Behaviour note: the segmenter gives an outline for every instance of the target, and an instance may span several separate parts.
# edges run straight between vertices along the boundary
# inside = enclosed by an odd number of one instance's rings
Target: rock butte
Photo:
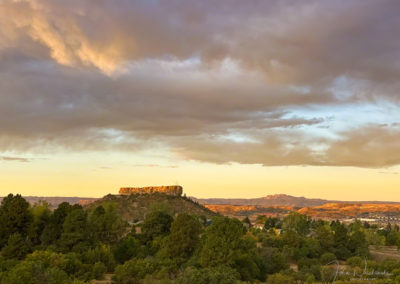
[[[124,187],[120,188],[119,193],[119,194],[123,195],[136,194],[144,194],[159,193],[163,193],[165,194],[178,196],[182,195],[183,191],[183,187],[178,185],[174,185],[170,186],[159,186],[139,187]]]

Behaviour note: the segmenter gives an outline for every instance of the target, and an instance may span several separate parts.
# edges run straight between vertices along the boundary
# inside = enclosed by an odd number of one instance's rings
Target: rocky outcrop
[[[136,194],[144,194],[159,193],[163,193],[165,194],[178,196],[182,195],[183,191],[183,190],[182,186],[177,185],[174,185],[170,186],[160,186],[140,187],[126,187],[120,188],[119,194],[123,195]]]

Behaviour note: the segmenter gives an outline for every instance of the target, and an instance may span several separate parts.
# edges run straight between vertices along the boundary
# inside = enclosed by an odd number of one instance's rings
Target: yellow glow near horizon
[[[82,154],[59,154],[49,158],[42,159],[38,158],[26,163],[9,161],[0,163],[0,196],[10,193],[19,193],[23,195],[44,196],[64,196],[101,197],[109,193],[116,194],[121,186],[138,186],[180,184],[184,187],[185,195],[203,198],[251,198],[280,193],[311,198],[319,198],[335,200],[365,200],[400,201],[396,196],[400,183],[400,179],[395,169],[367,169],[347,167],[315,167],[311,166],[267,167],[256,165],[226,164],[222,165],[185,161],[172,162],[167,159],[157,159],[134,155],[86,153]]]

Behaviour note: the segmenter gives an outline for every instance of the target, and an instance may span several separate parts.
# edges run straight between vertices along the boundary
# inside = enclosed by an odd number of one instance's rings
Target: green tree
[[[62,268],[64,261],[63,255],[46,251],[35,251],[35,252],[27,256],[26,259],[20,262],[10,270],[4,278],[2,283],[13,284],[27,283],[38,284],[44,283],[49,284],[65,283],[70,280],[66,272]]]
[[[217,217],[213,219],[213,223],[205,230],[204,237],[204,244],[201,252],[200,261],[203,267],[211,266],[226,265],[230,266],[234,264],[235,260],[244,248],[244,244],[243,237],[245,233],[245,229],[242,223],[238,220],[225,217]]]
[[[250,228],[252,225],[250,219],[246,216],[242,221],[243,224],[248,228]]]
[[[331,227],[334,235],[334,252],[338,259],[343,260],[347,259],[351,254],[350,250],[347,247],[349,238],[348,233],[346,226],[338,221],[335,221],[331,223]]]
[[[170,234],[166,240],[165,249],[166,256],[173,260],[177,263],[180,264],[188,260],[199,245],[199,235],[201,231],[201,225],[196,217],[186,214],[180,214],[174,221],[171,226],[171,230]]]
[[[11,259],[9,258],[23,259],[28,252],[28,248],[25,241],[24,240],[19,233],[15,233],[11,235],[10,234],[6,247],[5,245],[1,251],[1,255],[6,258]]]
[[[4,246],[7,241],[12,234],[17,233],[24,237],[27,235],[30,224],[32,220],[32,216],[29,210],[29,203],[23,198],[18,194],[14,196],[13,194],[10,194],[2,200],[0,208],[0,247]]]
[[[156,266],[153,262],[149,260],[137,259],[131,259],[123,264],[116,267],[115,272],[113,279],[117,284],[122,284],[137,283],[141,279],[145,278],[146,275],[151,274],[156,270]]]
[[[284,230],[282,234],[282,240],[284,244],[291,248],[296,248],[300,246],[302,239],[302,238],[298,233],[293,230]]]
[[[88,242],[87,235],[87,215],[83,208],[79,206],[72,209],[72,210],[66,217],[63,226],[63,232],[60,237],[59,244],[60,249],[64,252],[68,252],[73,250],[78,251],[83,251],[87,249]]]
[[[34,205],[30,210],[33,218],[33,222],[30,224],[29,231],[28,236],[29,234],[29,239],[32,245],[38,245],[42,242],[40,238],[44,229],[46,225],[49,221],[51,215],[50,206],[47,202],[43,201],[40,201]]]
[[[376,249],[382,246],[385,245],[385,237],[379,234],[373,229],[365,229],[363,232],[365,233],[365,237],[368,245],[374,245]]]
[[[283,220],[282,229],[286,231],[293,231],[300,235],[301,236],[305,236],[310,232],[311,222],[311,218],[308,216],[300,214],[296,212],[292,212],[289,214]]]
[[[57,242],[61,235],[63,230],[63,226],[66,216],[71,212],[74,207],[67,203],[67,202],[60,203],[50,216],[48,221],[45,226],[41,235],[40,239],[43,245],[49,245],[53,244]]]
[[[326,251],[333,251],[334,245],[335,244],[334,235],[332,230],[330,226],[326,224],[322,224],[322,225],[315,228],[316,237],[315,235],[316,240],[318,240],[321,245],[322,248]]]
[[[112,272],[116,266],[116,262],[113,254],[110,247],[109,247],[105,245],[102,245],[88,250],[82,254],[82,258],[84,262],[93,265],[100,262],[101,263],[105,265],[107,273],[108,272]]]
[[[238,282],[240,278],[240,276],[238,272],[231,268],[226,266],[218,266],[214,267],[198,269],[193,267],[189,267],[185,269],[184,273],[179,276],[176,281],[177,284],[230,284]]]
[[[357,256],[352,256],[354,257],[351,257],[346,260],[346,264],[352,267],[362,267],[363,265],[363,259],[361,257]]]
[[[396,230],[391,230],[387,233],[386,240],[386,245],[391,246],[395,246],[395,245],[399,246],[400,244],[400,233],[395,231]]]
[[[259,256],[264,260],[265,268],[267,274],[272,274],[277,273],[283,270],[289,269],[289,263],[287,259],[285,257],[278,249],[269,247],[265,247],[265,248],[260,249]]]
[[[348,240],[348,231],[345,225],[337,221],[338,222],[333,222],[331,225],[331,227],[334,233],[334,243],[336,247],[343,246],[345,246]]]
[[[88,224],[90,237],[93,242],[98,242],[108,244],[114,243],[120,239],[125,232],[127,224],[120,216],[118,209],[118,204],[112,202],[108,202],[96,207],[93,211],[89,216],[88,220]]]
[[[274,228],[279,228],[281,227],[280,220],[279,218],[273,217],[268,217],[265,222],[264,227],[267,230]]]
[[[171,225],[173,221],[173,218],[168,214],[163,211],[153,211],[147,215],[143,224],[142,225],[142,233],[146,240],[147,241],[153,240],[157,237],[161,236],[165,236],[169,234]]]
[[[113,251],[115,258],[119,263],[123,263],[128,260],[134,257],[136,257],[140,258],[140,256],[144,256],[145,255],[141,255],[142,249],[141,251],[141,246],[140,242],[136,238],[132,236],[128,236],[127,238],[122,239],[119,243],[115,245]]]
[[[267,283],[270,284],[292,284],[296,283],[296,281],[292,276],[283,274],[281,273],[275,273],[277,274],[270,275],[267,280]]]
[[[104,263],[100,262],[96,262],[93,266],[92,271],[92,278],[99,280],[100,280],[104,278],[104,274],[107,270],[107,269]]]
[[[319,258],[322,252],[322,250],[320,244],[317,239],[311,238],[303,238],[300,243],[300,246],[297,248],[295,248],[295,256],[294,254],[295,259],[308,258]]]
[[[337,259],[335,254],[329,252],[325,252],[325,253],[321,255],[320,259],[320,263],[323,265],[327,265],[327,264],[332,262],[336,260]]]
[[[347,247],[350,251],[352,254],[362,256],[367,256],[369,255],[368,244],[366,240],[365,235],[363,232],[359,231],[355,231],[350,237],[348,241]]]

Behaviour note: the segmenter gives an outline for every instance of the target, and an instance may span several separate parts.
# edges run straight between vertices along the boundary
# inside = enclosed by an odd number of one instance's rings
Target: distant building
[[[255,223],[254,228],[261,229],[261,230],[264,229],[264,224],[256,224]]]
[[[373,223],[377,222],[377,220],[373,218],[360,218],[359,220],[362,222]]]

